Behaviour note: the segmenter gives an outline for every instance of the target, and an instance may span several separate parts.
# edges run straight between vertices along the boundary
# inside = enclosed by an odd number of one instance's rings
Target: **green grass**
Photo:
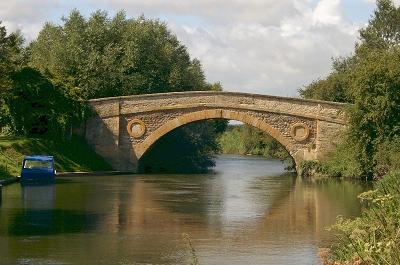
[[[92,171],[101,171],[112,170],[112,168],[98,155],[89,147],[83,139],[75,137],[70,141],[61,141],[36,138],[8,137],[0,137],[0,179],[20,175],[21,163],[24,155],[52,155],[55,157],[56,167],[56,171],[61,172]]]

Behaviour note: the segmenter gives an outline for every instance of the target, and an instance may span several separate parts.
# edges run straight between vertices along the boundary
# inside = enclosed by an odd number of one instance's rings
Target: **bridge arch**
[[[292,144],[275,128],[260,118],[253,116],[243,112],[220,109],[216,109],[214,110],[208,110],[196,111],[184,114],[174,119],[169,121],[150,134],[144,141],[136,146],[136,155],[138,160],[161,138],[173,130],[190,123],[203,120],[214,119],[236,120],[255,127],[267,133],[281,144],[296,161],[292,148]]]

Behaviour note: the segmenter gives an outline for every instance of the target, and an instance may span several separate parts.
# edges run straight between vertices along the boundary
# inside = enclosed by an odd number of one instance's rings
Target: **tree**
[[[157,20],[147,19],[142,16],[135,19],[128,19],[123,11],[118,13],[110,19],[105,11],[96,11],[87,19],[82,16],[78,10],[73,10],[68,17],[63,18],[63,25],[46,24],[40,32],[38,38],[30,45],[31,55],[30,65],[47,76],[51,76],[53,82],[62,84],[70,90],[66,93],[77,95],[84,99],[140,94],[180,91],[209,90],[222,89],[220,84],[209,84],[205,81],[205,77],[199,60],[190,58],[187,50],[169,30],[166,24]],[[171,146],[182,151],[179,158],[185,166],[200,167],[196,161],[204,161],[200,166],[207,167],[212,164],[211,153],[215,152],[215,137],[210,127],[223,130],[226,123],[206,121],[194,126],[174,130],[169,136],[162,140],[165,146]],[[162,155],[167,165],[172,165],[176,157]],[[157,151],[158,145],[151,151],[155,160],[159,152],[164,152],[162,148]]]
[[[400,135],[400,72],[399,68],[400,60],[400,8],[396,8],[390,0],[377,0],[377,8],[367,27],[360,30],[360,42],[356,44],[354,54],[347,58],[340,58],[334,61],[332,73],[326,78],[317,80],[299,91],[304,98],[309,98],[339,101],[353,103],[348,109],[350,125],[347,142],[347,148],[355,148],[356,152],[350,152],[356,155],[355,160],[359,164],[356,168],[362,168],[364,175],[371,178],[377,171],[375,157],[377,152],[382,149],[380,145],[389,141]]]
[[[146,19],[142,16],[136,19],[127,19],[124,12],[119,12],[111,20],[104,11],[97,11],[92,14],[89,19],[85,19],[78,11],[74,9],[67,18],[63,18],[63,25],[59,26],[50,24],[46,24],[39,34],[38,39],[31,44],[32,56],[30,64],[44,72],[49,71],[55,78],[72,87],[77,87],[82,90],[82,94],[85,99],[113,96],[192,90],[204,90],[209,88],[204,76],[200,63],[197,59],[191,60],[187,50],[168,29],[165,23],[155,20]]]
[[[390,0],[377,0],[377,7],[372,18],[369,23],[366,27],[360,30],[360,34],[361,44],[359,48],[364,46],[368,48],[379,49],[386,49],[390,47],[398,45],[400,42],[400,26],[399,22],[400,18],[400,9],[395,7],[394,3]]]
[[[7,32],[5,27],[1,25],[1,20],[0,22],[0,128],[8,124],[10,118],[9,113],[4,101],[5,94],[11,89],[11,84],[10,75],[14,73],[22,63],[22,58],[21,53],[22,49],[23,39],[18,32],[7,35]]]
[[[4,96],[4,101],[9,114],[9,126],[14,134],[27,136],[47,134],[59,138],[63,138],[68,128],[75,122],[79,123],[82,119],[81,115],[83,106],[64,93],[64,88],[53,84],[49,79],[36,70],[28,67],[24,67],[10,76],[11,82],[11,88]]]
[[[372,176],[375,168],[375,163],[373,156],[379,148],[379,145],[388,140],[400,135],[400,51],[399,47],[393,47],[388,50],[376,51],[370,53],[363,56],[349,74],[350,78],[353,80],[349,85],[349,93],[354,100],[354,104],[350,109],[350,136],[353,142],[357,143],[359,161],[364,169],[367,175]]]

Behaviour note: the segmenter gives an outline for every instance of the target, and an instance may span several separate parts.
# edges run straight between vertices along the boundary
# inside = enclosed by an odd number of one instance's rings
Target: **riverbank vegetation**
[[[314,175],[333,177],[346,177],[379,180],[375,184],[375,189],[359,196],[364,208],[361,217],[352,220],[339,218],[331,230],[337,234],[338,238],[337,242],[324,256],[324,264],[400,264],[400,218],[399,214],[400,200],[400,50],[400,8],[395,6],[391,0],[378,0],[376,9],[367,26],[360,30],[360,41],[356,44],[354,52],[351,56],[334,59],[331,74],[325,78],[317,80],[300,90],[300,94],[305,98],[327,100],[351,103],[345,110],[349,120],[349,126],[337,148],[322,162],[305,162],[301,165],[303,175]]]
[[[375,184],[375,189],[358,195],[364,207],[361,217],[351,220],[339,218],[335,225],[331,228],[332,233],[336,234],[338,239],[336,244],[329,250],[323,254],[324,264],[400,264],[400,238],[399,234],[400,220],[400,172],[390,174]]]
[[[207,90],[222,90],[219,83],[213,84],[207,83],[200,62],[196,59],[191,59],[186,48],[170,31],[165,23],[141,16],[137,18],[126,18],[125,13],[121,11],[111,18],[104,11],[96,11],[88,18],[83,17],[78,10],[74,10],[68,16],[63,18],[61,26],[46,22],[35,40],[25,46],[22,36],[18,32],[7,34],[6,28],[0,24],[0,126],[3,134],[7,135],[31,138],[44,137],[57,141],[68,141],[72,136],[72,128],[80,127],[91,114],[85,103],[88,99],[138,94],[180,91]],[[167,146],[174,146],[172,153],[185,147],[187,152],[181,154],[179,158],[185,167],[197,168],[201,166],[206,167],[213,165],[212,155],[215,151],[216,140],[215,135],[209,133],[210,126],[217,126],[215,122],[204,121],[193,130],[191,127],[174,130],[164,141],[168,141]],[[167,165],[175,165],[172,160],[175,156],[162,156]],[[163,151],[156,148],[151,151],[156,155]],[[199,165],[193,163],[200,160],[205,162]],[[227,123],[219,123],[218,126],[225,126]],[[170,170],[180,171],[179,167]],[[179,141],[183,137],[185,142]]]
[[[110,166],[89,147],[83,139],[74,136],[70,141],[59,141],[40,138],[10,137],[0,137],[0,179],[19,175],[21,170],[23,156],[32,154],[51,155],[55,156],[55,167],[58,172],[79,172],[102,171],[112,170]]]
[[[225,131],[218,137],[218,143],[222,154],[255,155],[262,156],[268,159],[279,159],[287,163],[288,167],[293,168],[294,164],[290,155],[282,145],[268,134],[250,125],[242,124],[244,125],[229,125]]]

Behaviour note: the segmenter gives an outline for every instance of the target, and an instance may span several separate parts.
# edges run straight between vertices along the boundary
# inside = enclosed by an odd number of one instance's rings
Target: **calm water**
[[[317,254],[318,248],[326,246],[331,240],[325,228],[333,223],[337,215],[358,216],[360,208],[356,196],[367,188],[359,183],[332,181],[311,182],[299,179],[285,173],[280,161],[268,161],[255,157],[222,156],[217,159],[216,173],[201,175],[150,175],[62,178],[53,186],[21,188],[18,183],[3,188],[3,201],[0,207],[0,264],[190,264],[190,253],[182,236],[183,232],[189,234],[201,264],[231,265],[236,264],[320,264]]]

